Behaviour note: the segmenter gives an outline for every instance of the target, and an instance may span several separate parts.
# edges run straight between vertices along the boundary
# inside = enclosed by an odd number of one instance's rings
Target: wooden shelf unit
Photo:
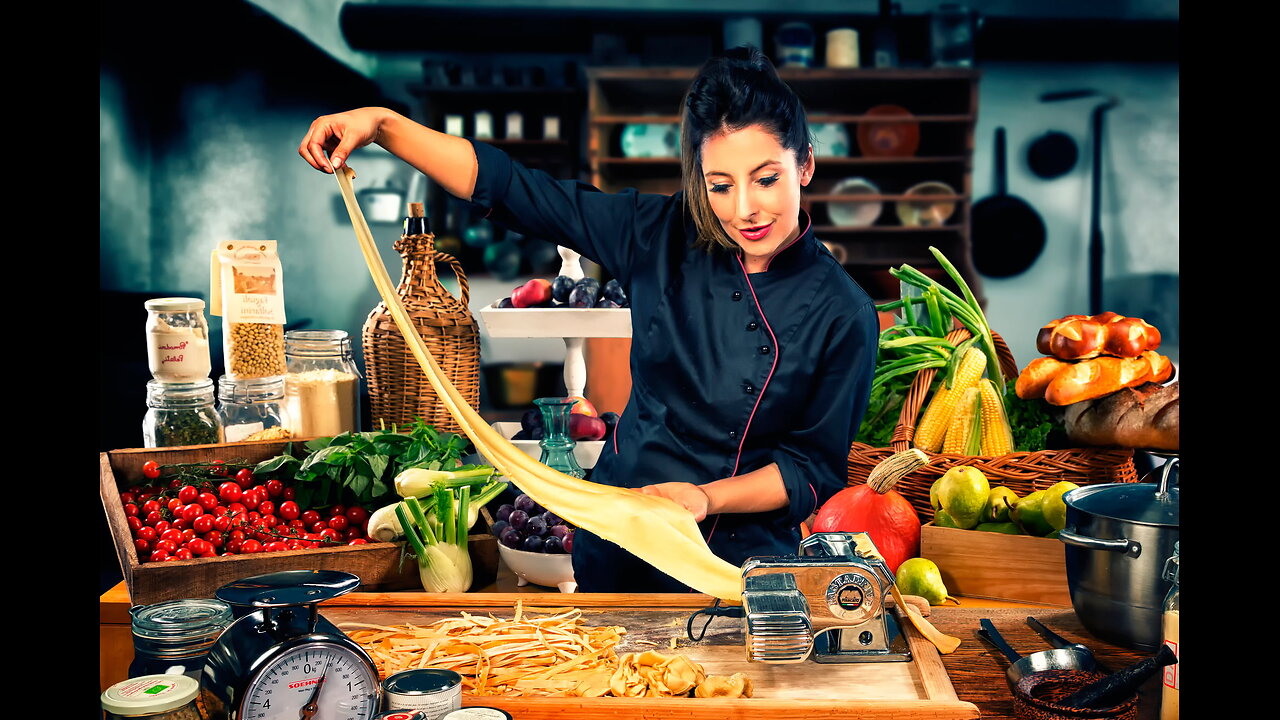
[[[972,263],[970,239],[970,210],[973,196],[972,161],[978,105],[979,72],[969,69],[779,69],[779,75],[796,91],[809,114],[810,124],[843,124],[850,139],[849,157],[817,156],[815,177],[802,195],[802,205],[811,215],[820,240],[844,245],[848,255],[845,269],[879,301],[897,299],[891,283],[883,281],[888,268],[906,262],[925,270],[938,268],[927,246],[937,246],[959,270],[979,301],[985,303],[980,279]],[[631,186],[641,192],[672,193],[680,189],[679,158],[626,158],[621,152],[621,132],[630,123],[679,123],[679,106],[697,68],[684,67],[588,67],[587,74],[587,154],[592,184],[609,193]],[[912,157],[866,157],[858,149],[857,134],[859,123],[893,121],[891,116],[867,116],[869,108],[885,104],[905,107],[919,127],[920,144]],[[955,189],[955,195],[931,196],[957,205],[951,217],[940,227],[906,227],[901,225],[894,206],[911,186],[924,181],[942,181]],[[865,228],[833,224],[825,207],[837,197],[830,190],[847,177],[863,177],[880,188],[881,194],[856,197],[886,204],[876,223]]]

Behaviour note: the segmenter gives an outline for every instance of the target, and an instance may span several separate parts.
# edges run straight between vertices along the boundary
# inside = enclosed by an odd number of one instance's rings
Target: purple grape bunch
[[[574,529],[565,523],[563,519],[542,507],[526,494],[521,493],[513,502],[500,505],[497,510],[491,532],[504,545],[510,548],[529,552],[556,553],[572,553]]]

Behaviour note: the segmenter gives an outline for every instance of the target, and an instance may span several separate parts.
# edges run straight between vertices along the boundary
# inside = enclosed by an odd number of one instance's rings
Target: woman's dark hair
[[[758,124],[775,136],[784,149],[794,150],[797,163],[802,166],[808,159],[810,140],[805,112],[795,92],[781,80],[771,62],[757,48],[748,45],[734,48],[704,64],[697,73],[683,100],[681,111],[681,149],[682,175],[686,206],[698,229],[697,246],[709,248],[717,245],[736,251],[738,246],[726,234],[712,211],[702,175],[701,148],[707,138],[723,130],[737,130]]]

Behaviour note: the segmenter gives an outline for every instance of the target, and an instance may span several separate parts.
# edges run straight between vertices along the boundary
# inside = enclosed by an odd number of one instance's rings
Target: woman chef
[[[683,190],[670,196],[625,190],[616,194],[526,168],[490,145],[440,133],[384,108],[363,108],[315,119],[298,151],[316,169],[331,173],[353,150],[374,142],[413,166],[457,197],[480,207],[499,225],[572,248],[619,280],[632,304],[631,394],[613,435],[595,466],[591,480],[670,498],[693,513],[712,552],[738,566],[749,556],[795,553],[800,539],[798,526],[845,484],[847,454],[866,407],[876,356],[878,321],[873,302],[814,236],[810,217],[800,207],[800,191],[814,176],[814,160],[803,107],[759,50],[743,46],[707,62],[694,78],[682,106],[681,142]],[[688,587],[613,544],[580,529],[575,534],[573,565],[580,592],[684,592]]]

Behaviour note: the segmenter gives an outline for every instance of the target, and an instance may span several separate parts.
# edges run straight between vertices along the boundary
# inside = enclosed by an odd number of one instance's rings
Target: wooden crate
[[[401,562],[401,543],[370,543],[365,545],[147,563],[140,563],[120,498],[120,490],[142,478],[142,465],[150,459],[162,464],[208,461],[217,458],[226,461],[258,462],[283,453],[288,441],[260,441],[146,449],[117,449],[100,455],[100,496],[112,535],[116,553],[133,605],[148,604],[175,599],[212,597],[219,587],[245,577],[286,570],[341,570],[360,576],[362,590],[422,590],[417,566],[410,557]],[[482,587],[495,581],[498,566],[497,539],[488,533],[488,524],[482,518],[467,539],[473,566],[473,587]]]
[[[932,561],[938,566],[949,594],[1029,603],[1070,606],[1071,602],[1066,575],[1064,545],[1057,539],[940,527],[930,522],[922,527],[920,555]]]

